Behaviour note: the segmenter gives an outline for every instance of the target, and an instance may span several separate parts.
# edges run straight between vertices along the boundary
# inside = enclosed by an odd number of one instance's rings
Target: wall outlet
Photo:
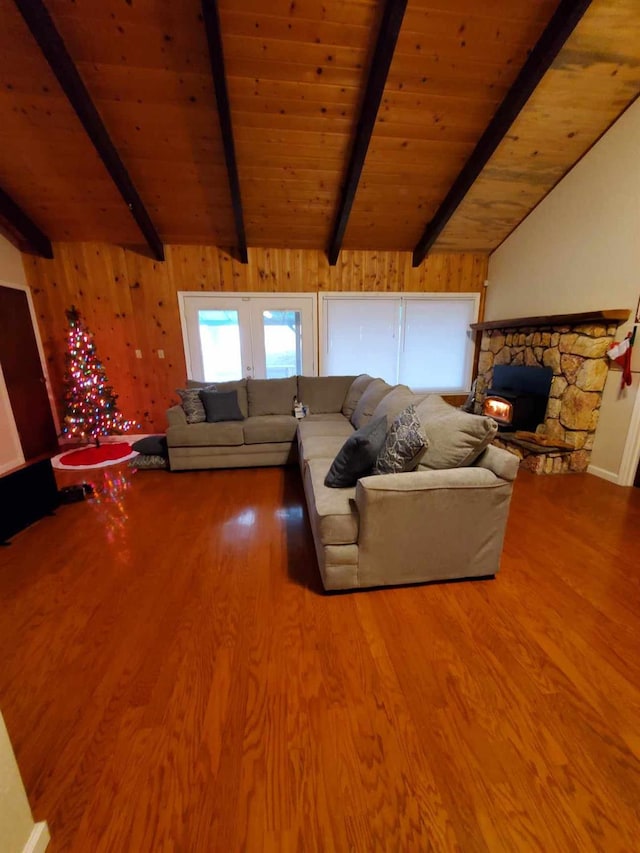
[[[163,359],[165,358],[165,354],[163,349],[159,349],[158,348],[157,353],[159,359]]]
[[[136,349],[135,351],[135,355],[137,359],[142,359],[142,352],[140,349]]]

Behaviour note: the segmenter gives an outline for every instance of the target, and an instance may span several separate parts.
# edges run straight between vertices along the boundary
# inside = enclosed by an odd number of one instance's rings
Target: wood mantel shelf
[[[477,331],[496,329],[562,325],[576,325],[584,323],[613,323],[620,324],[627,321],[631,313],[630,309],[608,309],[579,313],[525,317],[488,321],[470,324],[471,329]]]

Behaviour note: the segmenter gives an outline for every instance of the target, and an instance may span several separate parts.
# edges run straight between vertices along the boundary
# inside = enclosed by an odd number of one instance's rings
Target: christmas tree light
[[[86,327],[77,309],[73,306],[65,312],[69,325],[67,333],[67,351],[65,355],[65,412],[62,430],[63,435],[93,439],[99,447],[101,436],[120,434],[138,426],[135,422],[125,419],[117,406],[117,397],[108,381],[105,369],[97,355],[92,333]]]

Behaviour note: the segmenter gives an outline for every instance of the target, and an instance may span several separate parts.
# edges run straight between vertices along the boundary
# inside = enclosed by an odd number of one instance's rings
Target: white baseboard
[[[587,472],[593,475],[613,483],[619,485],[619,476],[617,473],[609,471],[605,469],[592,465],[588,465]]]
[[[44,853],[50,841],[50,834],[46,821],[42,821],[35,824],[32,830],[29,838],[23,849],[23,853]]]

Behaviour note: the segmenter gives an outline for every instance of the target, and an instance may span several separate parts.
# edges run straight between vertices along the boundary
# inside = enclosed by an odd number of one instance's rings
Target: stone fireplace
[[[627,319],[629,311],[604,311],[589,314],[542,318],[525,318],[474,324],[473,328],[482,331],[476,390],[476,412],[480,414],[487,391],[492,387],[495,365],[516,365],[551,368],[553,376],[544,420],[529,439],[515,433],[501,433],[495,442],[519,456],[522,465],[535,473],[581,472],[587,470],[593,445],[609,363],[606,353],[615,336],[618,325]]]

